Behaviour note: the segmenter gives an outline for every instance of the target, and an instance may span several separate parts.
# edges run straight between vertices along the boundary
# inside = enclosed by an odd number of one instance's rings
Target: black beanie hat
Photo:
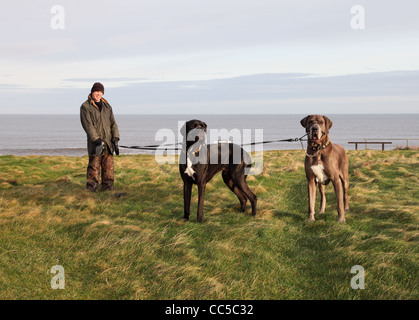
[[[92,86],[91,93],[92,93],[96,91],[100,91],[104,93],[104,87],[100,82],[96,82],[95,84],[94,82],[93,88]]]

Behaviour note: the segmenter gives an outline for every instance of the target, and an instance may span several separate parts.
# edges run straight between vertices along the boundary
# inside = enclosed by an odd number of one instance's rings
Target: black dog
[[[180,174],[184,183],[184,220],[189,220],[190,211],[191,193],[193,184],[197,184],[198,188],[198,202],[197,219],[200,223],[203,219],[203,210],[205,189],[206,185],[216,173],[222,171],[222,176],[225,183],[237,196],[241,205],[241,212],[245,211],[247,199],[250,200],[252,207],[252,215],[256,215],[256,209],[257,197],[249,188],[246,182],[246,178],[245,169],[251,167],[251,159],[248,153],[239,146],[231,143],[220,143],[207,145],[205,141],[207,125],[203,122],[199,120],[191,120],[185,123],[181,130],[184,140],[179,166]]]

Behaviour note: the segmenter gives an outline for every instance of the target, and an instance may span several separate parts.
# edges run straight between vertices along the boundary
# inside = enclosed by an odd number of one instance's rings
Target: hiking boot
[[[102,191],[111,191],[113,190],[113,186],[111,185],[102,185]]]
[[[91,181],[87,182],[86,187],[87,190],[91,192],[96,192],[98,188],[98,184],[95,182],[89,182]]]

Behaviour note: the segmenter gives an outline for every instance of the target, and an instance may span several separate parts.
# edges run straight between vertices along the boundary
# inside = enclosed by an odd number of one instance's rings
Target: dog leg
[[[184,182],[184,186],[183,190],[184,194],[184,220],[189,220],[190,210],[191,197],[192,187],[193,184],[189,182]]]
[[[309,208],[309,212],[308,217],[309,221],[315,221],[315,210],[316,190],[316,183],[314,179],[314,178],[308,180],[308,196]]]
[[[251,203],[252,207],[252,216],[256,215],[257,196],[251,191],[247,184],[245,180],[244,175],[243,175],[238,178],[233,178],[233,182],[244,195],[248,198]]]
[[[341,177],[341,181],[343,186],[344,200],[344,209],[345,211],[349,211],[350,210],[349,207],[348,196],[349,180],[348,175],[344,175],[346,176]]]
[[[343,185],[341,180],[340,177],[338,177],[334,179],[333,178],[332,182],[334,186],[336,197],[337,204],[338,218],[338,222],[344,223],[346,222],[344,214],[344,198]]]
[[[230,189],[236,195],[240,202],[241,210],[243,212],[245,212],[246,205],[247,199],[245,195],[235,186],[231,177],[229,171],[225,170],[222,172],[222,176],[225,183]]]
[[[203,214],[204,202],[205,190],[206,186],[205,182],[200,182],[202,183],[198,183],[198,201],[197,218],[198,222],[202,222],[203,220]]]
[[[320,201],[320,209],[319,213],[322,214],[325,212],[326,201],[325,190],[325,185],[319,183],[319,188],[321,200]]]

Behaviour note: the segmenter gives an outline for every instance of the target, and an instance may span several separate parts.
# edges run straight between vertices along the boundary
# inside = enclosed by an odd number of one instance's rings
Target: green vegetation
[[[307,222],[307,194],[302,151],[270,151],[264,153],[264,169],[261,175],[248,177],[248,184],[258,197],[258,215],[251,217],[249,203],[246,213],[240,213],[238,199],[224,184],[219,174],[207,186],[203,223],[196,223],[197,189],[193,189],[191,222],[183,222],[183,191],[177,165],[158,165],[153,156],[145,155],[115,157],[116,178],[115,191],[91,193],[85,190],[86,157],[26,157],[0,156],[0,299],[418,299],[419,248],[418,243],[419,191],[419,150],[348,151],[350,163],[350,212],[346,214],[347,224],[338,224],[335,197],[331,184],[326,188],[328,201],[325,215],[317,214],[315,223]],[[52,290],[50,283],[53,276],[50,272],[53,265],[62,265],[65,270],[65,290]],[[365,290],[351,289],[351,268],[360,264],[365,270]],[[113,195],[123,192],[127,195],[118,198]]]

